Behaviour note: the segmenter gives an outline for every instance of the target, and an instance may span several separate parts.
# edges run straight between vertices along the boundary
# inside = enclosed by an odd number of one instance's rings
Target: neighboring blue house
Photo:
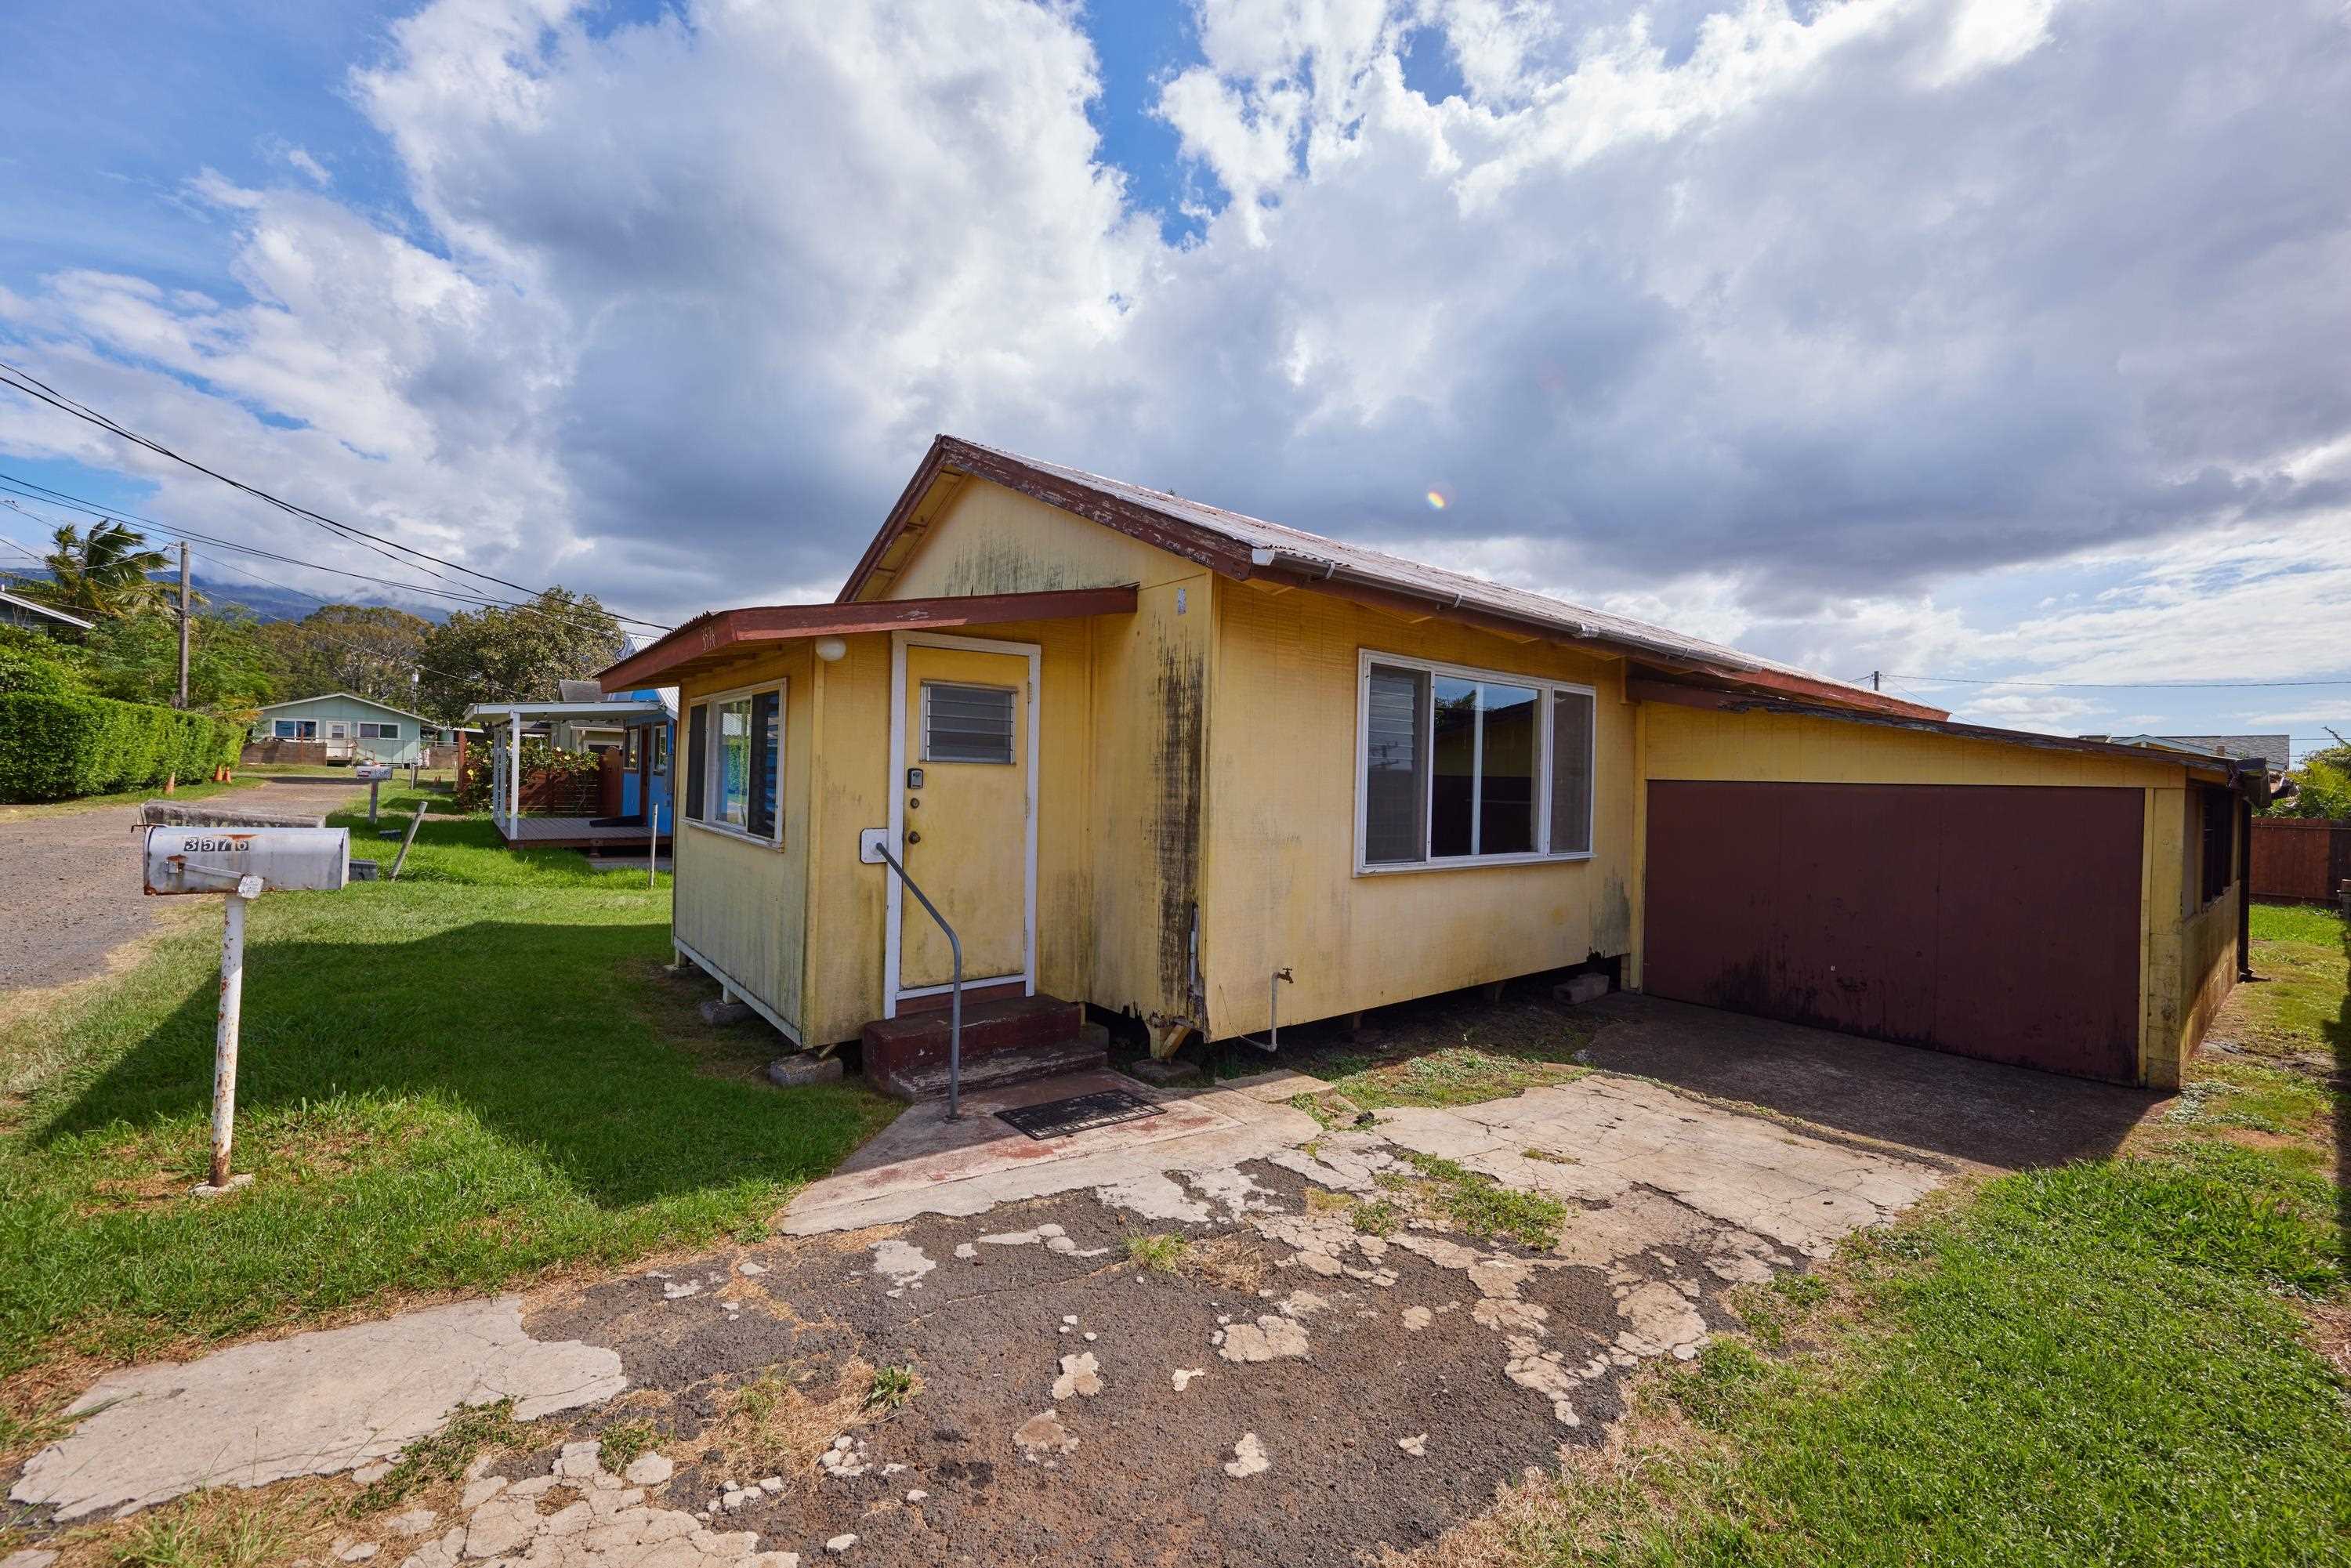
[[[669,837],[672,826],[672,775],[676,731],[674,691],[651,688],[590,700],[475,704],[466,711],[466,723],[480,726],[492,769],[491,815],[508,844],[601,850]],[[515,783],[523,737],[542,737],[561,750],[601,752],[620,773],[619,813],[615,817],[531,817],[523,815],[522,792]]]
[[[423,751],[439,737],[440,727],[425,717],[345,691],[270,704],[261,708],[249,734],[252,740],[322,741],[328,761],[375,761],[402,766],[423,759]]]

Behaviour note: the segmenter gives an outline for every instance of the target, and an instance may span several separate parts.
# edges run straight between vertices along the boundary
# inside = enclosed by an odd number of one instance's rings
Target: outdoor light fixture
[[[839,637],[828,636],[817,640],[812,646],[816,657],[827,663],[838,662],[845,655],[847,649],[845,642]]]

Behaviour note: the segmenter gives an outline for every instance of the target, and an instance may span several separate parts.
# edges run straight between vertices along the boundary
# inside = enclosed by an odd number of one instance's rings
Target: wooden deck
[[[509,827],[502,819],[496,823],[509,848],[559,848],[643,856],[648,841],[648,830],[643,826],[597,826],[589,818],[522,817]],[[659,846],[665,852],[672,837],[666,831],[659,835]]]

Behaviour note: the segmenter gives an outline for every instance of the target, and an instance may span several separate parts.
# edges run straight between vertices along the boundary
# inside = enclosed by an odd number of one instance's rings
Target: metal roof
[[[524,719],[557,721],[585,721],[602,720],[621,727],[665,721],[673,716],[665,703],[659,700],[618,701],[609,699],[593,702],[562,702],[476,703],[466,708],[465,718],[488,720],[493,727],[513,716]]]
[[[843,603],[863,599],[899,538],[914,526],[932,486],[946,476],[968,475],[1006,486],[1237,578],[1265,578],[1374,602],[1388,599],[1409,601],[1412,608],[1477,624],[1504,625],[1694,672],[1879,711],[1943,717],[1945,712],[1633,619],[1308,532],[1160,491],[941,434],[838,596]]]
[[[273,710],[338,698],[344,698],[386,712],[415,719],[421,724],[438,727],[439,721],[380,701],[345,691],[337,691],[264,705],[256,709],[256,713],[267,713]]]
[[[883,601],[857,604],[752,606],[700,614],[603,671],[599,678],[606,690],[624,690],[706,672],[748,652],[743,645],[883,631],[949,628],[1134,612],[1138,590],[1127,585],[1109,588]]]
[[[0,589],[0,602],[5,602],[46,617],[85,630],[93,629],[94,622],[33,599]]]

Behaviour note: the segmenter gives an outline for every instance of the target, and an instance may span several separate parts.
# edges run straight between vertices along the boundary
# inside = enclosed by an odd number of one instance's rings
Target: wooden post
[[[175,706],[184,710],[189,705],[190,613],[191,580],[188,544],[183,540],[180,542],[177,679]]]
[[[510,839],[515,833],[519,815],[520,770],[520,724],[518,711],[510,708],[508,717],[507,766],[507,834]]]

